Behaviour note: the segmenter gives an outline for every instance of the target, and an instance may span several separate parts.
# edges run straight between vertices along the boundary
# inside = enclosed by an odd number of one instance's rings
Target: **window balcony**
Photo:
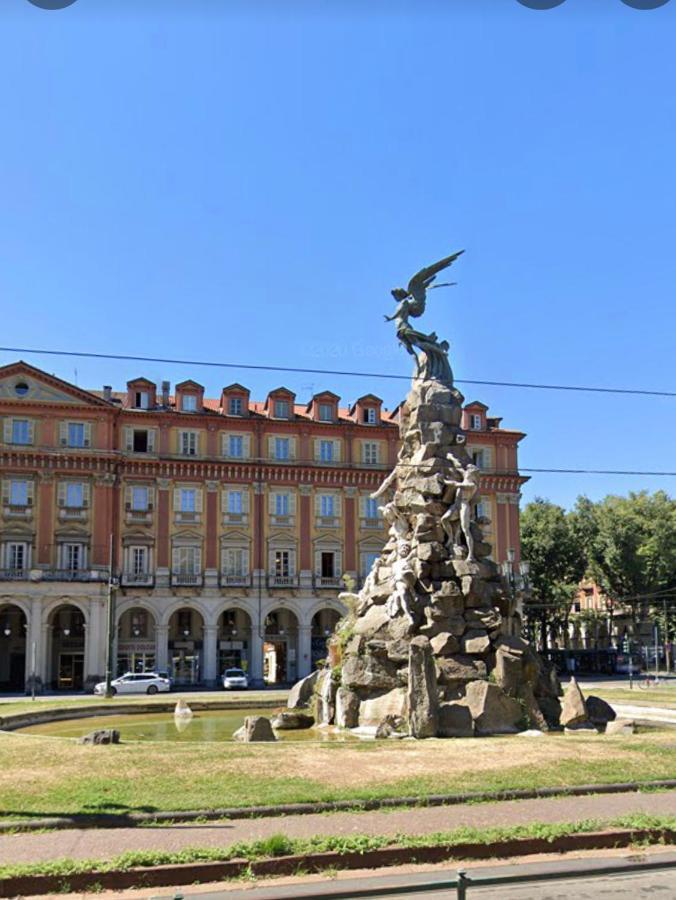
[[[339,527],[340,523],[339,517],[335,516],[317,516],[316,519],[316,526],[323,528],[335,528]]]
[[[126,522],[129,524],[141,524],[145,523],[150,524],[152,521],[152,505],[145,509],[127,509],[125,514]]]
[[[0,569],[0,581],[27,580],[29,573],[28,569],[9,568],[7,569]]]
[[[367,530],[379,530],[383,529],[384,525],[384,519],[379,517],[374,518],[368,517],[364,517],[366,518],[361,518],[360,522],[362,529]]]
[[[62,507],[59,511],[59,518],[62,520],[66,520],[70,521],[75,520],[82,520],[86,519],[88,512],[88,507]]]
[[[123,572],[121,578],[122,586],[135,587],[154,587],[154,575],[150,573],[137,573]]]
[[[98,573],[94,573],[87,569],[49,569],[43,571],[42,576],[43,580],[50,581],[86,582],[99,580]]]
[[[223,515],[223,524],[237,524],[246,525],[248,522],[248,517],[246,513],[232,513],[228,512]]]
[[[235,574],[220,573],[220,587],[251,587],[251,577],[249,573]]]
[[[187,586],[198,587],[203,585],[203,577],[202,573],[179,573],[173,572],[171,575],[171,582],[172,586]]]
[[[270,518],[271,524],[276,525],[289,526],[293,526],[295,522],[295,517],[290,515],[280,515],[272,513]]]
[[[175,521],[178,523],[187,523],[200,524],[201,520],[201,514],[193,511],[177,511],[175,514]]]
[[[315,588],[322,589],[337,589],[342,587],[342,578],[338,576],[315,576],[314,583]]]
[[[31,519],[33,515],[33,507],[29,504],[25,505],[9,504],[3,507],[3,515],[7,518]]]
[[[297,575],[282,575],[273,573],[268,576],[268,587],[286,587],[288,588],[297,586],[298,581]]]

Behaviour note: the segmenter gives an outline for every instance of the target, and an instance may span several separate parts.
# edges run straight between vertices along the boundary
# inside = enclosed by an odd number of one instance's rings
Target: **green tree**
[[[636,622],[639,617],[649,614],[652,620],[661,620],[664,639],[674,639],[674,596],[676,592],[676,501],[662,490],[651,495],[647,492],[631,493],[626,497],[610,495],[600,502],[594,503],[585,497],[579,497],[571,519],[572,527],[577,539],[584,548],[589,561],[588,573],[612,601],[617,602],[627,598]],[[662,593],[674,590],[669,600],[650,599],[647,595]]]
[[[530,620],[539,619],[542,650],[548,647],[548,633],[552,640],[559,629],[567,627],[572,602],[587,566],[587,560],[582,544],[573,528],[571,517],[563,508],[537,497],[534,502],[527,505],[521,516],[521,534],[522,554],[530,566],[529,576],[532,593],[531,608],[525,610]]]

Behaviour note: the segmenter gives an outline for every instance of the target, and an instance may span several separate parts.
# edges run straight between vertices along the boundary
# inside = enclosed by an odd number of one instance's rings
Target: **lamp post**
[[[111,534],[110,541],[110,547],[109,570],[107,592],[107,640],[106,663],[105,692],[105,697],[111,699],[114,695],[112,685],[114,661],[115,627],[115,591],[118,585],[118,580],[113,574],[113,562],[112,558],[113,548],[113,538]]]
[[[528,575],[529,571],[529,565],[527,561],[522,561],[515,565],[515,551],[510,547],[507,551],[507,559],[501,563],[501,573],[509,590],[510,600],[510,625],[513,621],[516,614],[518,616],[521,630],[524,625],[523,596],[529,589]],[[528,640],[532,640],[530,619],[527,624]]]

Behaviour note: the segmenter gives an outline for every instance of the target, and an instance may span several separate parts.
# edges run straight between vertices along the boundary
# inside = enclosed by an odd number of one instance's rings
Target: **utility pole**
[[[114,662],[115,616],[115,601],[114,592],[115,588],[113,572],[113,537],[112,533],[110,537],[109,558],[109,572],[107,592],[107,627],[106,636],[107,640],[105,690],[105,698],[111,698],[114,696],[112,686]]]

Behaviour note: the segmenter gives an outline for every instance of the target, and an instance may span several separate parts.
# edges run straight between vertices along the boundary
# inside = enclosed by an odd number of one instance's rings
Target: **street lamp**
[[[6,625],[4,629],[4,634],[7,638],[8,637],[11,635],[11,629],[9,625]]]
[[[529,563],[521,560],[515,567],[515,551],[510,547],[507,551],[507,558],[500,566],[503,578],[509,590],[510,602],[510,620],[516,614],[519,618],[519,624],[523,628],[523,594],[527,592],[529,588],[528,576],[529,572]],[[528,626],[528,636],[531,641],[530,626],[530,620]]]

